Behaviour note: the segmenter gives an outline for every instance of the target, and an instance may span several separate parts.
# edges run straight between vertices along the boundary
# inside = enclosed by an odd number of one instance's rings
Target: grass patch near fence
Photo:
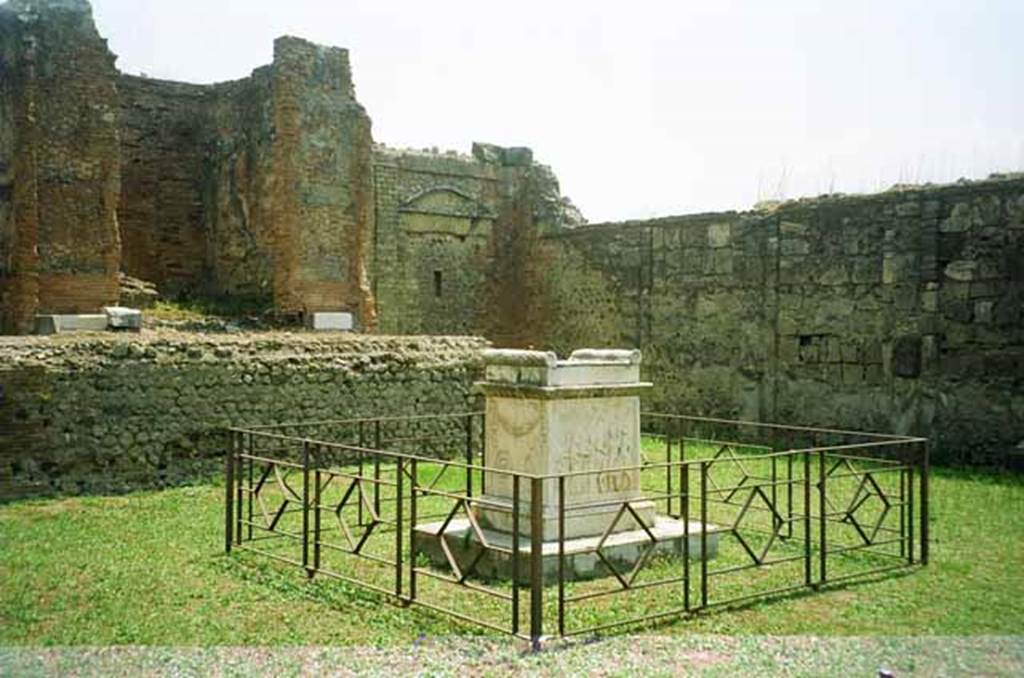
[[[307,579],[299,569],[243,553],[223,554],[223,485],[211,484],[125,496],[26,501],[0,506],[0,645],[68,646],[85,645],[395,645],[411,643],[420,637],[489,633],[419,608],[402,608],[375,593],[325,578]],[[834,588],[762,601],[738,608],[717,610],[655,627],[659,634],[686,634],[883,636],[888,635],[1015,635],[1024,627],[1024,481],[1020,478],[938,469],[932,473],[932,563],[927,567]],[[450,605],[458,610],[463,591],[449,587]]]

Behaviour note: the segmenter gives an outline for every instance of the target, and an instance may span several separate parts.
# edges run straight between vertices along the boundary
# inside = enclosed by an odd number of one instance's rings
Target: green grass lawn
[[[300,570],[247,553],[223,554],[223,485],[211,484],[125,496],[26,501],[0,506],[0,646],[151,645],[406,645],[421,636],[493,634],[418,607],[405,609],[372,592],[324,577],[308,580]],[[760,601],[733,609],[715,610],[657,626],[659,634],[886,636],[930,635],[961,636],[1021,634],[1024,624],[1024,483],[1020,478],[939,469],[932,472],[932,564],[843,586]],[[628,611],[648,611],[667,596],[663,593],[632,600],[615,595],[595,605],[580,605],[574,623],[596,623]],[[793,582],[794,572],[787,566],[733,576],[720,592],[732,594],[767,586],[774,580]],[[422,595],[463,610],[473,599],[443,583],[430,584],[421,576]],[[479,616],[503,615],[502,602],[480,595],[468,608]],[[737,544],[723,539],[721,557],[710,565],[719,568],[743,560]],[[653,562],[651,574],[678,572],[678,559]],[[390,581],[388,568],[357,570],[371,580]],[[610,584],[603,580],[577,585],[575,591]],[[461,480],[453,475],[438,486],[459,486]],[[338,556],[330,565],[341,570],[347,561]],[[554,588],[545,593],[550,606]]]

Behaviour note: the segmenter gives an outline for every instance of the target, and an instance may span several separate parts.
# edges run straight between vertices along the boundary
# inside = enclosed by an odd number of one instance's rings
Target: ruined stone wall
[[[122,75],[117,79],[121,114],[121,139],[122,187],[118,214],[122,244],[122,270],[132,276],[152,282],[166,295],[203,291],[207,244],[203,198],[208,135],[211,88],[207,87]]]
[[[368,262],[373,247],[374,209],[370,120],[362,106],[356,101],[347,50],[323,47],[288,36],[275,41],[275,58],[273,70],[274,112],[274,189],[273,218],[274,296],[277,309],[288,314],[343,309],[355,313],[363,328],[372,329],[376,324],[376,310],[369,283]]]
[[[17,55],[16,46],[18,42],[15,19],[12,13],[0,10],[0,333],[16,325],[15,301],[12,286],[17,270],[15,262],[16,232],[14,226],[14,174],[17,155],[17,90],[15,76],[17,68]]]
[[[475,143],[472,157],[451,152],[398,150],[378,146],[373,160],[376,195],[377,231],[373,262],[373,278],[383,331],[420,334],[441,333],[485,333],[504,345],[520,345],[521,311],[526,298],[521,289],[530,282],[523,275],[524,243],[573,219],[561,197],[556,179],[548,168],[534,163],[529,148],[507,148]]]
[[[205,288],[216,296],[228,295],[271,300],[273,295],[273,231],[272,227],[273,149],[273,96],[269,66],[255,70],[250,78],[218,85],[213,88],[206,143],[207,161],[203,175],[204,223],[207,229],[206,270]]]
[[[117,300],[120,247],[116,211],[120,186],[120,156],[114,58],[96,31],[89,6],[84,0],[14,0],[0,7],[5,71],[7,109],[12,112],[14,149],[10,164],[15,180],[10,189],[8,263],[5,267],[5,330],[27,331],[36,312],[86,312]]]
[[[380,309],[380,329],[385,332],[420,334],[477,332],[481,329],[482,293],[487,289],[487,273],[492,263],[491,236],[502,198],[498,164],[479,162],[467,156],[443,155],[378,148],[373,159],[376,196],[377,233],[373,264],[375,293]]]
[[[470,385],[478,376],[483,340],[470,338],[412,338],[348,336],[327,337],[285,333],[199,337],[184,334],[0,339],[0,501],[37,494],[121,491],[134,488],[162,486],[205,477],[222,469],[223,440],[217,437],[218,427],[375,416],[465,412],[476,403]]]
[[[373,250],[374,208],[370,119],[355,97],[347,51],[287,37],[275,41],[274,62],[242,80],[210,86],[198,86],[123,76],[120,81],[125,181],[121,204],[127,273],[155,282],[169,295],[183,291],[203,294],[271,298],[277,311],[287,314],[343,309],[355,313],[363,327],[373,328],[376,316],[367,267]]]
[[[542,238],[526,263],[538,293],[532,300],[531,330],[535,343],[565,350],[583,345],[628,345],[644,349],[646,374],[656,383],[655,406],[696,413],[924,434],[934,439],[941,459],[982,461],[1024,438],[1024,182],[1018,178],[788,203],[771,212],[713,214],[594,226]]]

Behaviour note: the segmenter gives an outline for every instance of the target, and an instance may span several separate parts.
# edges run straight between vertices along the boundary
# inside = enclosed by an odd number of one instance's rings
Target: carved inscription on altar
[[[639,463],[639,447],[638,414],[635,399],[625,398],[608,398],[574,403],[570,406],[555,404],[556,411],[552,426],[552,445],[557,472],[597,471],[567,479],[567,493],[573,501],[581,501],[611,495],[630,495],[639,491],[639,473],[635,468]]]

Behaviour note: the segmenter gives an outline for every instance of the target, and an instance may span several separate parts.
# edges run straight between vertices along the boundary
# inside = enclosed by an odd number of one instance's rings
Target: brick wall
[[[35,312],[87,312],[116,301],[120,246],[116,213],[120,183],[120,156],[114,58],[96,31],[88,3],[78,0],[57,2],[13,0],[0,8],[5,106],[9,115],[8,144],[13,137],[13,156],[6,161],[15,180],[6,187],[8,198],[4,276],[4,323],[6,331],[30,330]]]
[[[122,123],[120,128],[122,179],[118,214],[122,244],[122,270],[132,276],[155,283],[164,294],[173,295],[183,291],[200,292],[206,260],[207,236],[204,221],[203,196],[211,88],[123,75],[117,80]]]
[[[274,296],[276,309],[288,313],[340,310],[354,311],[363,327],[372,328],[376,323],[376,312],[369,281],[367,261],[373,246],[374,210],[372,166],[372,140],[369,117],[355,98],[347,50],[323,47],[288,36],[275,41],[275,57],[273,69],[274,169],[271,254],[274,268]]]
[[[124,76],[120,80],[122,119],[122,161],[126,168],[120,206],[127,273],[155,282],[165,294],[190,293],[268,298],[282,314],[298,314],[323,310],[347,310],[357,314],[363,327],[374,327],[376,313],[368,273],[374,227],[372,145],[369,118],[355,98],[347,51],[318,46],[293,37],[275,41],[274,63],[241,80],[206,87]]]
[[[273,154],[273,119],[271,67],[256,69],[250,78],[214,86],[206,135],[207,161],[203,174],[204,223],[207,237],[205,288],[214,294],[273,300],[272,244]]]

